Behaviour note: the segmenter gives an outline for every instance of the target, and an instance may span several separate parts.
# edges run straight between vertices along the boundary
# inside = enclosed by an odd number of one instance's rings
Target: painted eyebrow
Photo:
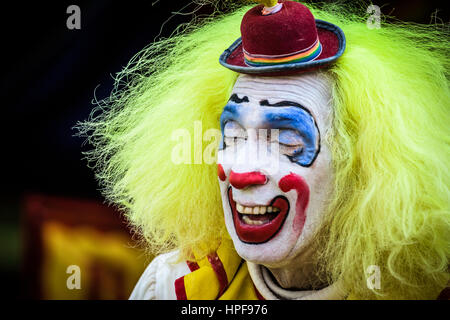
[[[310,110],[305,107],[297,102],[284,100],[273,104],[269,103],[268,100],[261,100],[260,102],[260,106],[279,107],[287,107],[291,106],[293,107],[297,107],[303,110],[307,113],[314,119],[315,119]]]
[[[306,110],[306,108],[302,105],[296,102],[290,101],[285,101],[287,100],[282,101],[272,104],[267,101],[269,100],[261,100],[260,103],[261,106],[281,107],[285,107],[289,106],[298,107]]]
[[[229,101],[234,101],[232,102],[238,103],[249,102],[249,100],[247,96],[242,97],[244,98],[239,98],[237,94],[233,94],[229,99]]]
[[[315,119],[312,114],[307,108],[300,104],[296,102],[292,101],[284,100],[273,104],[269,103],[267,99],[265,100],[261,100],[260,102],[260,106],[279,107],[287,107],[291,106],[293,107],[297,107],[303,110],[307,113],[314,119]],[[231,101],[239,104],[245,102],[249,102],[249,100],[247,96],[243,96],[243,98],[239,98],[238,94],[233,93],[229,99],[229,101]],[[225,106],[224,112],[226,108],[227,109]]]

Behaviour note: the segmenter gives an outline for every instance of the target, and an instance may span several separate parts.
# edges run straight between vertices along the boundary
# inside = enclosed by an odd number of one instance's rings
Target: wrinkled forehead
[[[310,111],[319,124],[319,126],[329,126],[330,118],[332,110],[331,93],[331,80],[329,76],[323,73],[315,72],[295,76],[265,77],[254,76],[243,74],[239,76],[234,86],[232,93],[237,95],[241,99],[247,97],[249,101],[247,105],[254,107],[260,104],[261,101],[266,100],[271,104],[275,104],[281,101],[291,101],[301,105],[305,108]]]

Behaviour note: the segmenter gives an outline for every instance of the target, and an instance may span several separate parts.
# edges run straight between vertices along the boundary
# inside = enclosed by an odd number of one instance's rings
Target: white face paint
[[[309,73],[297,76],[281,77],[257,77],[246,75],[240,75],[235,85],[230,99],[221,116],[221,124],[224,135],[224,143],[219,152],[219,179],[225,217],[226,226],[238,253],[245,260],[271,267],[283,267],[307,248],[317,229],[318,222],[323,218],[333,181],[330,151],[323,139],[330,127],[331,115],[330,80],[322,73]],[[270,135],[259,129],[279,129]]]

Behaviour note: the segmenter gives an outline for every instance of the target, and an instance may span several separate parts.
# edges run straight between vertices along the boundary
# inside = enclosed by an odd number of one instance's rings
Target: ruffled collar
[[[249,273],[255,286],[259,292],[265,299],[274,300],[279,300],[283,299],[292,300],[341,300],[347,298],[347,293],[340,288],[339,281],[333,284],[319,290],[289,290],[282,288],[279,284],[275,282],[270,274],[270,271],[264,266],[248,262],[247,263]]]

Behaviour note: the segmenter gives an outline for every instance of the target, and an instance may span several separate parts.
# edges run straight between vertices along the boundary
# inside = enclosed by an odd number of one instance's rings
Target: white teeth
[[[246,207],[245,206],[244,211],[243,213],[248,214],[252,214],[253,212],[253,211],[251,207]]]
[[[236,209],[239,213],[244,214],[264,214],[274,212],[279,212],[280,210],[281,209],[270,206],[262,206],[246,207],[238,203],[236,203]]]
[[[243,220],[246,224],[253,225],[261,225],[266,223],[269,221],[253,220],[248,216],[243,216]]]

